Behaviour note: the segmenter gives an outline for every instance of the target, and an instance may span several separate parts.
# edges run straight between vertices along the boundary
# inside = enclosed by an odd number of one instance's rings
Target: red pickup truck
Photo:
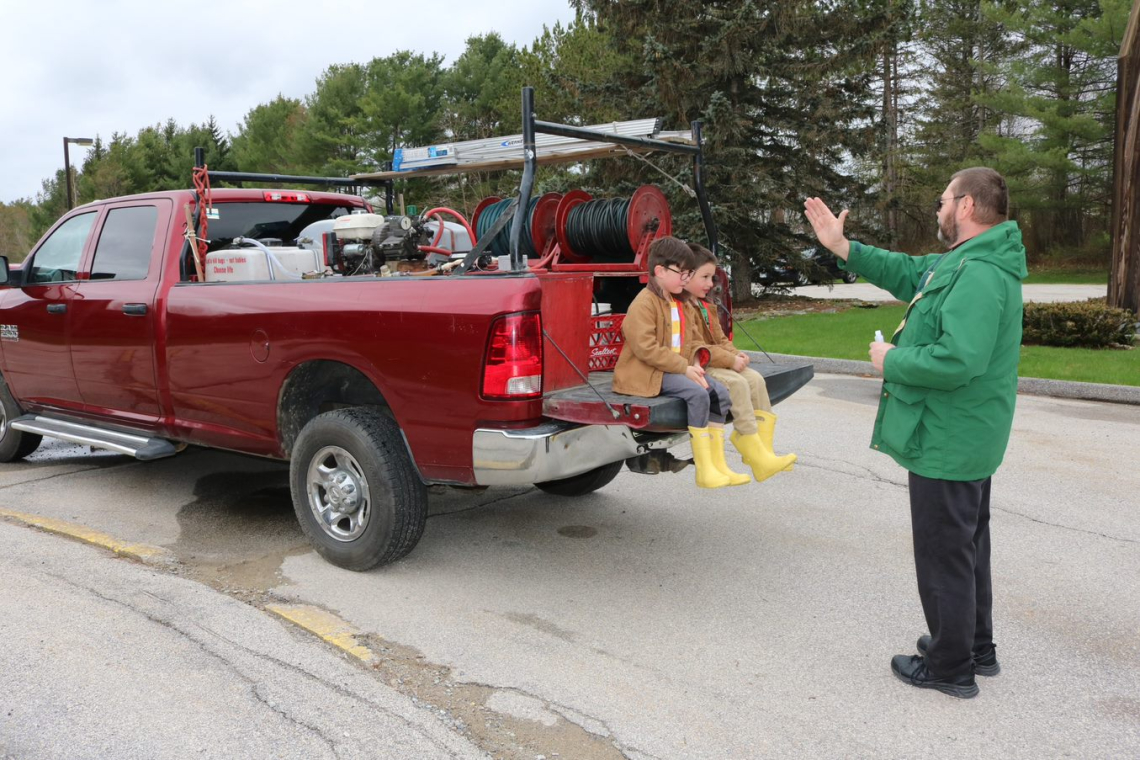
[[[300,523],[317,550],[334,564],[361,571],[411,552],[425,528],[428,483],[462,486],[534,485],[553,494],[574,496],[610,483],[627,461],[634,470],[650,473],[671,467],[667,449],[687,440],[680,401],[619,396],[608,389],[608,373],[590,373],[591,332],[598,271],[527,268],[436,276],[314,273],[312,277],[213,278],[196,274],[190,209],[203,206],[195,192],[186,189],[98,201],[73,210],[51,228],[19,269],[0,264],[0,461],[30,455],[44,435],[115,450],[144,460],[173,455],[189,444],[290,461],[293,502]],[[360,196],[323,192],[214,189],[210,201],[209,249],[238,263],[298,239],[311,224],[373,210]],[[811,367],[756,363],[767,373],[774,402],[789,395],[811,378]]]

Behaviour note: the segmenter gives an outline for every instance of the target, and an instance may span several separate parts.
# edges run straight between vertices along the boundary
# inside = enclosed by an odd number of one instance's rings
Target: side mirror
[[[0,255],[0,285],[11,285],[8,258],[5,256]]]

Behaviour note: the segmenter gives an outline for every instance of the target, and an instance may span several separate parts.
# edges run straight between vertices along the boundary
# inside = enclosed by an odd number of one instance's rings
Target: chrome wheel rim
[[[349,542],[359,537],[367,527],[371,514],[371,504],[368,483],[360,465],[350,453],[338,446],[328,446],[321,449],[310,461],[307,476],[307,490],[310,509],[317,522],[328,536],[338,541]]]

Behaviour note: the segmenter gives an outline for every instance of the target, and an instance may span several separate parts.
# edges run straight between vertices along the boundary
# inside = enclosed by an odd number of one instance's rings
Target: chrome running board
[[[177,451],[175,444],[169,440],[136,435],[35,415],[25,415],[10,421],[10,427],[15,430],[61,439],[69,442],[113,451],[131,456],[144,461],[173,456]]]

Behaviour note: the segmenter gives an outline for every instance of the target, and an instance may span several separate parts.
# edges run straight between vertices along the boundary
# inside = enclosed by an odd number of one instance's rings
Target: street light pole
[[[74,198],[73,183],[70,166],[69,155],[69,143],[72,143],[83,146],[89,146],[93,144],[94,140],[90,138],[75,138],[63,137],[63,144],[65,160],[66,191],[67,197],[67,210],[74,208]]]

